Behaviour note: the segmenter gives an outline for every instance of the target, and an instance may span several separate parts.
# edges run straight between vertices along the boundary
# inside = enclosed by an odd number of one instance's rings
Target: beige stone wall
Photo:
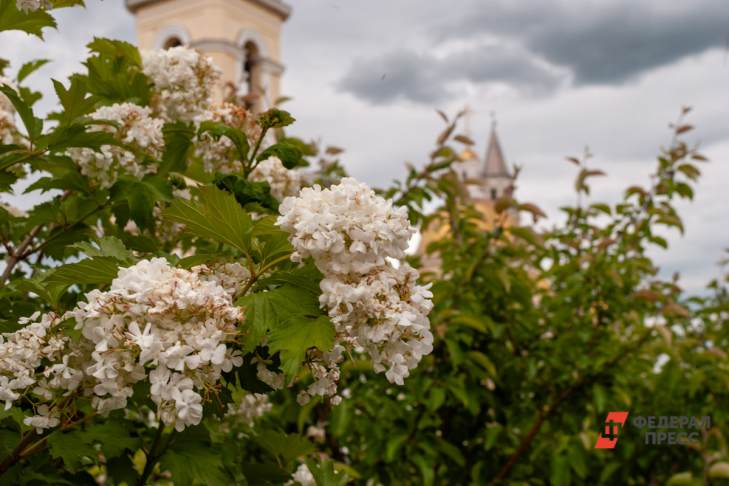
[[[262,80],[267,91],[264,95],[269,105],[281,94],[281,57],[281,33],[284,20],[275,12],[249,0],[166,0],[144,5],[135,12],[139,46],[144,49],[161,47],[166,37],[177,35],[184,42],[210,55],[223,72],[223,81],[237,84],[242,80],[243,44],[250,39],[258,46],[261,56],[265,58],[261,68]]]

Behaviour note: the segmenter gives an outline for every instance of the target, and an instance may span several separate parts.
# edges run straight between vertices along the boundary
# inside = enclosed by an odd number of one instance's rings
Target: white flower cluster
[[[85,371],[95,379],[93,406],[102,413],[125,407],[127,399],[133,394],[133,385],[146,377],[148,367],[152,400],[157,404],[158,414],[162,421],[181,430],[188,425],[198,424],[202,418],[202,393],[207,395],[223,373],[242,363],[242,357],[225,345],[236,339],[238,321],[243,319],[242,311],[232,304],[232,294],[212,279],[201,278],[197,272],[173,268],[162,258],[141,261],[132,267],[121,270],[108,292],[92,291],[87,296],[88,302],[72,312],[84,337],[93,343],[92,363]]]
[[[48,367],[40,377],[36,375],[36,370],[45,361],[56,363],[67,363],[68,357],[63,356],[68,340],[57,328],[62,319],[53,314],[40,315],[38,311],[30,317],[20,319],[21,328],[15,332],[0,337],[0,401],[4,401],[4,407],[7,411],[17,399],[30,387],[36,385],[45,388],[55,385],[72,391],[78,385],[77,372],[69,372],[66,379],[59,365]],[[69,382],[61,384],[60,381],[65,379]],[[57,418],[52,425],[57,425]]]
[[[414,228],[409,224],[405,208],[394,208],[392,203],[377,195],[368,186],[346,177],[337,185],[325,190],[318,186],[303,189],[298,197],[285,199],[281,205],[277,224],[290,233],[290,240],[295,250],[292,258],[298,261],[310,256],[325,276],[321,283],[320,304],[326,308],[336,328],[338,344],[367,351],[377,372],[384,372],[390,382],[401,384],[424,355],[431,353],[433,338],[427,316],[432,308],[431,293],[428,288],[417,284],[418,272],[404,262],[395,267],[389,260],[403,258]],[[325,367],[333,363],[324,359]],[[324,386],[330,385],[325,379]]]
[[[151,164],[143,164],[144,158],[134,152],[143,151],[156,158],[161,157],[164,147],[164,140],[162,130],[163,120],[151,117],[151,109],[128,103],[122,103],[100,108],[90,115],[93,120],[108,120],[118,124],[118,128],[108,125],[96,125],[98,129],[113,133],[126,147],[103,145],[98,152],[88,148],[69,148],[69,154],[79,166],[82,173],[96,182],[103,188],[112,186],[120,172],[140,178],[146,174],[156,172],[158,166]]]
[[[16,0],[16,5],[17,9],[26,12],[49,8],[52,6],[49,0]]]
[[[327,189],[323,189],[317,185],[302,190],[298,197],[285,199],[280,208],[279,226],[291,233],[290,241],[296,250],[292,257],[296,262],[311,256],[320,270],[326,275],[362,275],[385,265],[388,258],[403,259],[410,239],[415,230],[408,222],[406,208],[394,208],[392,203],[376,195],[366,184],[360,183],[353,178],[343,178],[340,183]]]
[[[317,486],[317,483],[313,475],[306,464],[303,463],[298,466],[296,471],[294,472],[290,481],[285,484],[289,485],[312,486]]]
[[[14,107],[8,98],[4,95],[0,93],[0,143],[5,144],[11,144],[16,142],[17,129],[15,122],[15,112]],[[6,77],[0,76],[0,84],[8,85],[15,88],[14,83]]]
[[[225,136],[216,141],[210,134],[206,133],[200,137],[196,146],[196,155],[202,159],[205,171],[210,173],[215,172],[226,174],[238,173],[243,169],[238,154],[232,141]],[[252,113],[244,108],[232,103],[225,102],[214,106],[209,110],[197,117],[197,122],[208,121],[219,122],[238,129],[245,133],[249,141],[257,140],[261,133],[261,129]]]
[[[314,380],[305,390],[300,391],[297,397],[297,402],[302,406],[308,403],[313,396],[330,397],[330,402],[334,405],[341,403],[341,397],[337,395],[337,386],[340,376],[339,364],[343,359],[343,354],[345,349],[341,344],[336,343],[331,351],[322,353],[314,350],[309,352],[307,358],[307,365],[311,373]]]
[[[268,183],[271,189],[271,193],[273,197],[280,201],[287,197],[297,195],[301,187],[301,177],[298,171],[287,169],[278,157],[272,156],[260,162],[251,173],[250,178],[254,181],[264,181]]]
[[[95,290],[87,294],[87,302],[80,304],[64,317],[75,319],[75,327],[81,331],[82,339],[72,346],[62,332],[54,332],[60,319],[48,315],[10,335],[0,346],[0,398],[8,405],[28,391],[39,399],[35,415],[26,422],[40,429],[58,425],[58,418],[63,412],[64,399],[75,394],[90,396],[95,410],[102,414],[125,407],[136,383],[148,378],[151,385],[151,397],[157,406],[157,415],[166,424],[181,430],[190,425],[198,424],[202,418],[202,402],[213,390],[222,373],[242,364],[242,357],[228,345],[236,340],[238,322],[243,319],[243,312],[233,304],[234,287],[223,287],[235,275],[243,275],[239,269],[223,268],[225,275],[217,276],[209,268],[202,266],[189,270],[173,268],[163,258],[154,258],[121,270],[108,291]]]
[[[264,394],[254,393],[247,393],[239,402],[228,404],[228,410],[225,417],[244,422],[247,426],[252,426],[256,420],[272,410],[273,405],[269,400],[268,396]]]
[[[175,120],[192,121],[206,112],[211,104],[211,96],[213,88],[220,76],[220,71],[213,63],[211,58],[203,55],[197,51],[183,46],[179,46],[170,49],[146,51],[142,52],[143,72],[150,78],[154,85],[155,97],[153,104],[156,108],[160,116],[167,120]]]

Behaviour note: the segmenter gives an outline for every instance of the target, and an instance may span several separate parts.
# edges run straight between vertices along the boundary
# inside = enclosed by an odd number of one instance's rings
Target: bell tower
[[[261,111],[271,107],[281,94],[281,79],[284,69],[281,59],[281,36],[283,24],[291,14],[291,8],[280,0],[125,0],[128,10],[135,16],[139,48],[144,49],[170,48],[181,45],[192,47],[210,56],[223,73],[222,82],[237,91],[255,111]]]

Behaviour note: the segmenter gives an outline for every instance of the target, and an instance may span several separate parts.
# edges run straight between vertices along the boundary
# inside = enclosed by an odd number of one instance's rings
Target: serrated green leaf
[[[286,461],[291,461],[311,453],[315,450],[314,445],[306,438],[296,434],[288,434],[271,430],[264,430],[256,436],[255,440],[262,447],[277,458],[281,458]]]
[[[117,276],[119,268],[119,262],[116,258],[102,257],[95,257],[75,263],[64,265],[53,270],[48,277],[44,280],[44,284],[50,287],[66,287],[75,284],[104,284],[109,283]]]
[[[102,257],[108,257],[113,258],[122,262],[131,262],[134,257],[133,253],[125,247],[124,243],[118,238],[111,236],[108,236],[98,239],[93,242],[78,242],[71,247],[82,252],[89,258]]]
[[[15,0],[0,0],[0,31],[13,30],[19,30],[36,36],[43,39],[42,29],[49,27],[56,27],[56,23],[53,17],[42,9],[34,11],[23,12],[17,8]]]
[[[268,346],[272,353],[279,352],[281,360],[281,370],[289,377],[293,377],[298,371],[306,355],[306,351],[311,347],[315,347],[324,352],[331,350],[334,343],[335,331],[333,325],[327,316],[321,316],[314,318],[297,316],[281,327],[274,329],[270,336]]]
[[[160,460],[160,469],[171,473],[175,486],[190,486],[194,484],[211,485],[231,484],[231,480],[225,472],[222,457],[210,443],[209,434],[203,425],[189,428],[175,436],[171,448],[167,450]]]
[[[47,59],[38,59],[36,60],[30,61],[23,64],[19,70],[16,78],[19,83],[21,82],[31,74],[49,62],[51,61]]]
[[[59,432],[50,435],[47,441],[50,453],[52,457],[62,459],[66,468],[71,472],[75,472],[81,467],[82,461],[85,457],[89,458],[93,460],[98,454],[92,443],[87,440],[82,431],[75,430],[70,432]]]
[[[26,129],[29,139],[32,141],[39,137],[43,128],[43,121],[39,118],[35,117],[31,106],[24,100],[20,96],[13,88],[6,84],[0,85],[0,91],[10,100],[21,119]]]
[[[190,151],[193,146],[192,139],[194,136],[194,130],[191,125],[183,122],[176,122],[174,123],[167,123],[163,128],[163,132],[165,143],[165,149],[162,157],[162,161],[158,173],[161,174],[166,174],[171,171],[178,172],[183,172],[186,170],[188,158]]]
[[[246,254],[250,253],[250,242],[249,233],[252,227],[252,221],[250,216],[237,202],[233,196],[212,186],[208,186],[195,191],[196,198],[192,201],[176,200],[164,213],[165,218],[174,222],[184,224],[186,231],[202,238],[227,244]]]
[[[93,424],[84,430],[83,434],[88,443],[101,443],[101,450],[106,458],[111,458],[120,456],[126,451],[134,451],[141,446],[140,438],[134,435],[135,431],[132,423],[128,421],[116,419],[110,419],[100,423]]]
[[[246,323],[250,328],[251,334],[247,344],[249,349],[254,348],[259,343],[263,336],[274,329],[281,327],[297,317],[316,316],[321,313],[317,297],[306,289],[289,285],[285,285],[272,290],[248,294],[236,303],[246,308]]]

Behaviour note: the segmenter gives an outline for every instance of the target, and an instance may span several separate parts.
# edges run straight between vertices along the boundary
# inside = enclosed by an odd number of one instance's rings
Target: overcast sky
[[[710,159],[693,203],[679,205],[686,227],[686,236],[670,233],[671,249],[654,253],[665,275],[679,270],[685,289],[696,291],[717,272],[716,264],[729,244],[729,0],[545,0],[539,1],[495,0],[308,0],[291,3],[294,11],[284,30],[284,93],[295,98],[286,106],[298,120],[295,134],[346,148],[344,162],[352,175],[378,187],[403,174],[403,161],[424,162],[443,123],[434,112],[436,108],[452,113],[467,105],[473,112],[469,126],[480,151],[484,151],[492,112],[496,114],[502,145],[508,161],[523,166],[517,197],[542,205],[553,221],[559,221],[559,207],[574,200],[572,189],[574,169],[563,157],[580,154],[587,146],[594,155],[591,163],[609,174],[594,183],[594,199],[614,201],[629,184],[646,184],[659,147],[671,140],[667,126],[685,104],[695,108],[688,120],[698,128],[691,138]],[[59,32],[47,32],[47,44],[17,33],[0,33],[0,57],[10,58],[16,68],[25,60],[46,56],[56,61],[29,80],[34,87],[48,93],[47,76],[62,79],[79,67],[84,45],[95,35],[135,41],[133,20],[119,0],[87,0],[89,7],[61,12]]]

